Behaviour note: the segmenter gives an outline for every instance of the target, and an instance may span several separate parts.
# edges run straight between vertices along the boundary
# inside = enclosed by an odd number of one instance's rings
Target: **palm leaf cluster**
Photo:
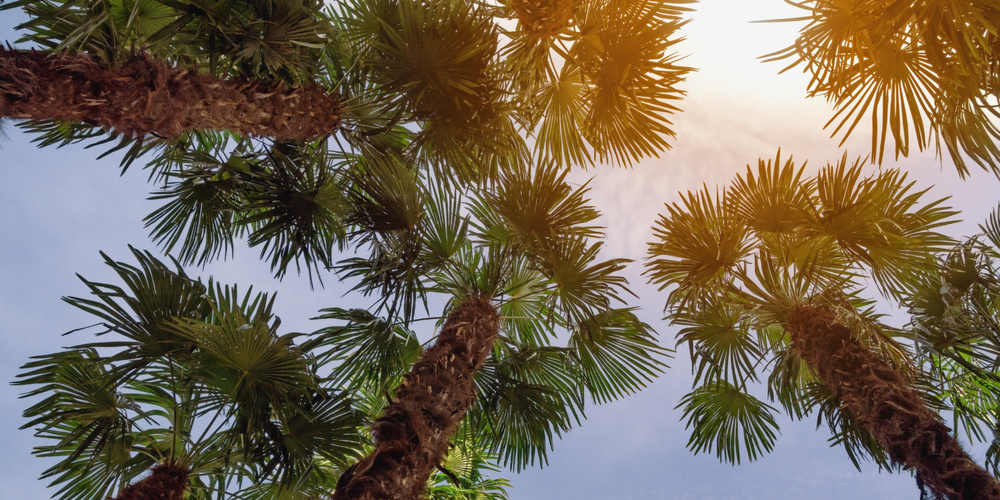
[[[478,393],[460,435],[472,432],[506,465],[518,470],[544,458],[553,441],[582,417],[586,397],[599,404],[639,390],[662,370],[665,351],[656,345],[653,329],[636,318],[633,308],[625,307],[626,282],[619,274],[626,261],[598,259],[600,228],[593,224],[599,213],[586,203],[586,187],[572,188],[555,168],[523,168],[503,175],[494,189],[461,190],[447,189],[437,181],[416,178],[412,172],[394,171],[404,179],[383,178],[363,185],[369,192],[355,194],[361,213],[351,217],[359,222],[350,235],[368,255],[346,258],[336,266],[341,275],[357,278],[356,291],[376,298],[373,310],[326,309],[320,319],[336,320],[340,325],[322,329],[312,341],[330,347],[318,361],[337,364],[330,376],[341,384],[391,396],[423,351],[411,327],[436,296],[446,299],[445,313],[468,301],[483,297],[497,308],[500,324],[491,350],[474,378]],[[569,334],[565,347],[552,344],[557,333]],[[419,210],[399,210],[400,206],[413,206]]]
[[[557,0],[517,0],[496,6],[494,12],[499,18],[517,22],[516,28],[501,31],[507,41],[503,48],[504,64],[512,78],[512,88],[528,128],[535,138],[533,156],[544,162],[551,161],[561,165],[588,165],[598,161],[628,165],[669,148],[666,138],[674,135],[668,115],[680,110],[673,104],[685,94],[677,86],[691,69],[679,64],[680,58],[668,52],[680,39],[674,37],[678,29],[686,23],[681,18],[691,0],[650,1],[603,0],[576,2]]]
[[[872,159],[882,163],[887,141],[891,138],[896,156],[909,154],[912,139],[920,151],[932,147],[940,154],[946,150],[961,175],[967,174],[969,161],[997,174],[1000,151],[996,143],[1000,135],[994,121],[998,115],[990,100],[996,98],[999,3],[991,1],[836,0],[813,0],[799,3],[787,2],[808,12],[806,16],[793,20],[808,21],[793,46],[766,56],[769,60],[792,59],[792,66],[802,64],[811,77],[809,94],[825,96],[837,109],[827,126],[835,125],[834,134],[843,134],[845,139],[864,119],[872,124]]]
[[[83,280],[92,296],[65,298],[68,303],[99,318],[105,340],[75,346],[53,354],[40,356],[24,366],[16,384],[32,388],[24,396],[44,396],[24,413],[31,419],[24,427],[33,427],[46,444],[36,447],[35,454],[59,460],[42,475],[60,488],[56,494],[63,499],[107,498],[133,482],[132,490],[160,476],[158,470],[172,467],[193,498],[223,497],[226,493],[242,490],[249,498],[305,497],[325,490],[360,449],[358,429],[362,422],[345,391],[321,387],[315,361],[292,341],[294,335],[278,335],[279,320],[272,315],[273,295],[241,293],[236,288],[191,280],[180,267],[170,268],[147,253],[132,250],[139,266],[104,259],[125,286]],[[154,474],[141,478],[152,467]]]
[[[146,217],[146,225],[151,228],[151,237],[168,252],[175,251],[181,262],[203,264],[232,253],[235,238],[245,237],[251,247],[261,247],[261,258],[269,261],[274,272],[281,278],[293,264],[300,272],[304,269],[311,278],[321,279],[319,272],[332,266],[334,253],[346,244],[346,217],[351,203],[344,191],[347,183],[343,169],[330,168],[331,154],[319,143],[298,144],[293,142],[268,143],[244,139],[231,144],[225,136],[219,143],[201,142],[198,148],[174,148],[159,157],[154,167],[162,174],[163,188],[150,196],[154,200],[167,200],[164,204]]]
[[[571,19],[547,37],[524,27],[508,29],[516,14],[512,7],[455,0],[428,2],[384,0],[377,2],[342,2],[328,8],[306,0],[255,0],[236,2],[171,1],[49,0],[43,2],[9,1],[2,8],[24,7],[32,19],[18,27],[27,32],[21,40],[55,52],[79,54],[122,79],[116,71],[146,57],[166,64],[159,72],[182,71],[217,76],[216,86],[238,81],[265,82],[272,86],[253,89],[251,95],[297,98],[296,113],[280,110],[300,130],[291,134],[264,128],[240,129],[241,116],[228,117],[231,127],[199,124],[162,131],[118,127],[111,121],[45,111],[30,103],[4,112],[8,117],[41,119],[23,124],[44,143],[73,142],[106,135],[93,125],[115,128],[105,140],[129,151],[127,164],[143,153],[168,145],[203,140],[194,129],[230,129],[249,134],[299,140],[330,135],[343,124],[345,138],[370,142],[390,129],[412,137],[408,153],[429,163],[464,172],[470,180],[528,158],[525,136],[533,138],[535,158],[542,163],[590,165],[599,160],[627,165],[668,148],[669,118],[683,94],[676,86],[690,70],[669,53],[687,1],[615,1],[570,6]],[[17,78],[4,76],[4,93],[10,98],[31,94]],[[301,114],[311,103],[325,108]],[[124,93],[130,89],[110,89],[101,95]],[[171,119],[168,105],[159,121]],[[334,114],[334,126],[320,122]],[[162,94],[181,91],[164,86]],[[245,114],[274,113],[247,109]]]
[[[996,210],[981,227],[983,233],[962,242],[938,259],[938,265],[905,301],[912,318],[907,330],[914,340],[918,360],[927,367],[929,377],[941,390],[939,397],[952,407],[951,426],[970,442],[990,443],[986,455],[987,464],[995,474],[1000,473],[1000,444],[995,430],[997,426],[996,400],[998,392],[997,362],[998,352],[998,300],[997,267],[999,235],[998,215]]]
[[[268,0],[247,0],[220,2],[197,0],[46,0],[41,2],[27,1],[7,1],[4,9],[22,8],[32,18],[17,28],[26,32],[22,39],[45,49],[88,54],[112,68],[140,52],[172,61],[181,66],[206,65],[211,74],[238,75],[247,79],[285,79],[289,83],[307,82],[320,59],[320,51],[331,33],[331,25],[318,15],[319,3],[311,0],[272,1]]]
[[[883,169],[865,178],[860,159],[850,164],[845,157],[810,177],[790,159],[783,162],[780,154],[737,177],[729,187],[715,194],[707,190],[686,194],[680,203],[670,204],[653,230],[661,240],[650,244],[647,274],[663,289],[670,289],[666,305],[673,323],[679,325],[678,343],[688,344],[695,377],[695,389],[680,402],[692,433],[688,446],[695,452],[715,452],[721,460],[738,464],[744,457],[753,460],[772,450],[779,430],[775,416],[781,411],[797,420],[815,414],[819,425],[825,422],[832,432],[831,443],[843,445],[853,463],[871,458],[882,467],[890,467],[889,457],[863,422],[843,407],[834,388],[827,386],[792,344],[786,324],[791,312],[808,305],[833,311],[837,321],[848,327],[855,340],[917,386],[926,386],[908,348],[898,340],[902,332],[881,322],[872,302],[859,295],[866,280],[872,280],[884,297],[901,300],[919,287],[928,270],[934,268],[936,253],[951,247],[951,241],[935,230],[954,221],[955,212],[943,206],[941,200],[921,204],[922,194],[900,171]],[[757,384],[765,385],[768,404],[751,393]]]

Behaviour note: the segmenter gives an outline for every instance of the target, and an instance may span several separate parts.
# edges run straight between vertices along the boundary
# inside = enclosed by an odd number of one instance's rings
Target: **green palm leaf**
[[[494,355],[476,377],[479,394],[476,405],[470,412],[469,418],[475,429],[484,429],[482,438],[487,444],[487,449],[498,456],[501,464],[518,471],[538,461],[543,464],[547,462],[547,449],[553,445],[554,439],[571,428],[573,421],[579,423],[583,402],[582,386],[578,383],[567,353],[563,349],[548,347],[512,346],[509,350],[494,351]]]
[[[365,310],[358,309],[346,310],[338,308],[321,309],[323,314],[313,319],[346,321],[346,325],[323,328],[312,334],[313,338],[302,344],[302,350],[313,354],[321,365],[336,362],[329,377],[332,387],[343,387],[349,385],[371,385],[381,392],[386,392],[398,384],[402,376],[422,353],[422,348],[414,333],[397,323],[393,323],[377,317]]]
[[[728,380],[740,381],[741,387],[745,389],[745,381],[757,381],[756,369],[763,357],[765,352],[751,334],[754,318],[749,309],[738,304],[728,303],[720,299],[706,301],[697,311],[674,314],[672,323],[682,327],[677,334],[678,346],[683,342],[688,343],[692,365],[695,369],[695,384],[710,384]]]
[[[753,461],[766,452],[770,452],[773,448],[778,428],[772,413],[776,410],[725,381],[721,381],[701,386],[683,398],[678,407],[684,406],[684,418],[688,419],[687,427],[694,429],[687,445],[695,454],[714,451],[721,461],[736,465],[740,464],[744,453],[749,461]]]
[[[576,325],[569,340],[568,348],[573,351],[578,360],[585,385],[595,403],[609,402],[639,391],[661,373],[666,366],[661,359],[669,356],[670,351],[658,345],[652,328],[638,319],[633,312],[635,308],[619,308],[599,313]]]
[[[211,314],[211,305],[206,301],[208,289],[203,285],[187,277],[178,264],[174,271],[148,253],[131,248],[133,255],[139,262],[139,267],[115,261],[102,252],[105,261],[126,285],[125,289],[116,285],[92,282],[80,277],[96,299],[69,297],[63,299],[75,307],[99,317],[107,332],[113,332],[126,338],[125,343],[94,344],[95,347],[129,347],[116,357],[135,361],[117,369],[124,376],[157,358],[179,350],[189,349],[189,342],[169,327],[175,318],[205,318]]]

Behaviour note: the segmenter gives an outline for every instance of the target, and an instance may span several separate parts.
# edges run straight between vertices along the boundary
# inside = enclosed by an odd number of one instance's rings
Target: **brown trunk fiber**
[[[0,49],[0,117],[81,122],[112,129],[128,136],[139,137],[152,133],[169,139],[189,130],[229,130],[250,135],[271,137],[281,140],[306,140],[333,133],[339,126],[340,98],[336,93],[328,94],[318,86],[288,88],[283,85],[254,81],[224,80],[192,70],[170,67],[145,55],[134,58],[115,71],[105,70],[86,55]]]
[[[433,469],[447,456],[450,439],[474,401],[476,390],[473,379],[474,373],[481,368],[499,332],[499,315],[487,298],[474,297],[465,300],[452,311],[442,329],[434,346],[425,352],[404,378],[395,399],[383,410],[384,414],[372,425],[372,434],[376,450],[343,473],[331,500],[415,500],[421,498]]]
[[[853,338],[848,328],[839,322],[833,313],[825,309],[799,305],[792,312],[786,324],[793,347],[816,372],[821,380],[833,390],[845,408],[869,429],[893,460],[915,470],[923,482],[938,495],[954,500],[1000,500],[1000,483],[970,458],[955,440],[936,414],[925,406],[919,396],[893,368]]]
[[[143,479],[124,488],[114,500],[182,500],[187,487],[189,472],[188,468],[169,464],[160,464],[153,468],[152,474]]]
[[[512,5],[523,29],[532,34],[541,38],[551,37],[557,35],[565,29],[568,25],[573,13],[574,0],[513,0]]]

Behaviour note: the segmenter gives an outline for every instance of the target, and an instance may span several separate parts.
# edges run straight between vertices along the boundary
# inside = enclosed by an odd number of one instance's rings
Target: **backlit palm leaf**
[[[596,29],[598,41],[594,51],[596,58],[575,57],[574,62],[587,72],[593,86],[589,96],[590,106],[585,134],[602,160],[627,165],[644,157],[653,156],[669,147],[665,137],[674,135],[666,116],[680,110],[670,103],[684,94],[674,87],[690,69],[677,64],[678,58],[665,52],[679,40],[669,38],[684,23],[677,21],[663,22],[676,16],[676,11],[669,4],[651,1],[628,2],[612,0],[587,12],[588,16],[581,24],[581,31]]]
[[[998,150],[995,141],[999,135],[989,115],[995,113],[987,100],[996,93],[997,18],[998,6],[995,2],[963,2],[959,1],[923,2],[872,0],[811,0],[792,4],[809,12],[809,16],[789,20],[808,21],[794,44],[783,50],[765,56],[769,61],[792,58],[793,62],[786,70],[802,62],[812,77],[808,89],[809,95],[824,95],[835,107],[835,114],[826,126],[837,123],[833,134],[843,133],[845,140],[864,119],[870,120],[872,127],[872,160],[881,163],[890,131],[896,156],[910,154],[910,140],[915,138],[919,150],[930,147],[933,134],[938,153],[942,154],[942,143],[962,176],[968,173],[967,158],[988,170],[997,171]]]
[[[560,71],[559,75],[539,91],[537,105],[542,118],[540,122],[535,145],[535,155],[544,158],[551,158],[556,165],[588,165],[594,162],[591,151],[584,138],[579,132],[587,122],[587,88],[580,73],[580,68],[566,64]]]
[[[554,348],[524,348],[508,352],[509,356],[492,359],[477,375],[479,394],[477,404],[470,412],[471,423],[484,434],[482,439],[488,444],[487,448],[498,455],[502,464],[518,471],[538,461],[541,465],[547,463],[547,449],[553,445],[554,439],[570,429],[574,420],[578,423],[580,407],[583,403],[581,389],[572,373],[565,354]]]
[[[666,137],[673,137],[669,115],[679,110],[672,103],[684,94],[676,86],[691,69],[678,64],[679,58],[668,52],[679,39],[672,38],[683,23],[680,18],[688,1],[645,1],[596,0],[573,3],[517,1],[496,7],[497,17],[520,21],[516,29],[503,31],[509,41],[504,47],[505,65],[513,80],[514,101],[522,104],[520,112],[528,124],[528,132],[536,138],[535,151],[542,164],[553,163],[561,167],[573,164],[587,166],[599,161],[627,166],[644,157],[653,156],[670,147]]]
[[[830,165],[821,171],[817,178],[818,211],[810,223],[814,228],[815,234],[834,238],[840,250],[851,260],[869,267],[880,289],[884,294],[893,295],[895,290],[903,290],[914,274],[927,267],[934,253],[946,247],[951,240],[933,230],[954,222],[953,216],[957,213],[941,205],[945,200],[938,200],[918,206],[920,199],[927,191],[910,192],[915,182],[906,183],[906,174],[895,170],[885,170],[870,178],[862,179],[860,160],[848,168],[846,154],[836,166]]]
[[[688,193],[682,197],[682,205],[675,203],[666,206],[668,214],[661,214],[653,233],[661,240],[650,244],[649,252],[652,258],[647,264],[647,274],[652,275],[652,282],[659,285],[660,291],[675,283],[679,287],[671,293],[668,303],[681,303],[696,299],[705,290],[726,282],[741,261],[749,256],[751,248],[747,238],[747,229],[735,212],[735,205],[725,192],[714,199],[707,188],[697,193]]]

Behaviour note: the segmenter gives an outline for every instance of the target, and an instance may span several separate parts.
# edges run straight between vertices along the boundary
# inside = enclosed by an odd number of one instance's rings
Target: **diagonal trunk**
[[[123,489],[114,500],[182,500],[188,484],[189,471],[186,467],[168,464],[161,464],[154,467],[150,475],[135,483],[129,485]]]
[[[1000,500],[1000,483],[967,455],[935,413],[926,407],[918,395],[894,369],[854,339],[846,326],[837,322],[836,316],[826,309],[798,305],[791,313],[786,325],[793,347],[817,373],[820,379],[832,389],[848,411],[867,427],[895,461],[915,470],[922,481],[937,494],[952,500]]]
[[[432,471],[447,455],[450,440],[475,398],[474,373],[481,368],[499,332],[499,315],[487,298],[473,297],[462,301],[449,315],[434,346],[427,350],[406,375],[394,400],[383,410],[384,414],[371,426],[375,450],[345,472],[339,482],[331,500],[415,500],[421,498]]]
[[[133,58],[114,71],[104,69],[87,56],[43,51],[11,50],[0,48],[0,116],[20,119],[72,121],[105,127],[126,135],[141,137],[149,133],[171,138],[189,130],[229,130],[243,134],[272,137],[281,140],[304,140],[331,134],[338,128],[341,100],[336,93],[328,94],[318,86],[289,88],[283,85],[256,81],[223,80],[197,71],[171,67],[144,55]]]

